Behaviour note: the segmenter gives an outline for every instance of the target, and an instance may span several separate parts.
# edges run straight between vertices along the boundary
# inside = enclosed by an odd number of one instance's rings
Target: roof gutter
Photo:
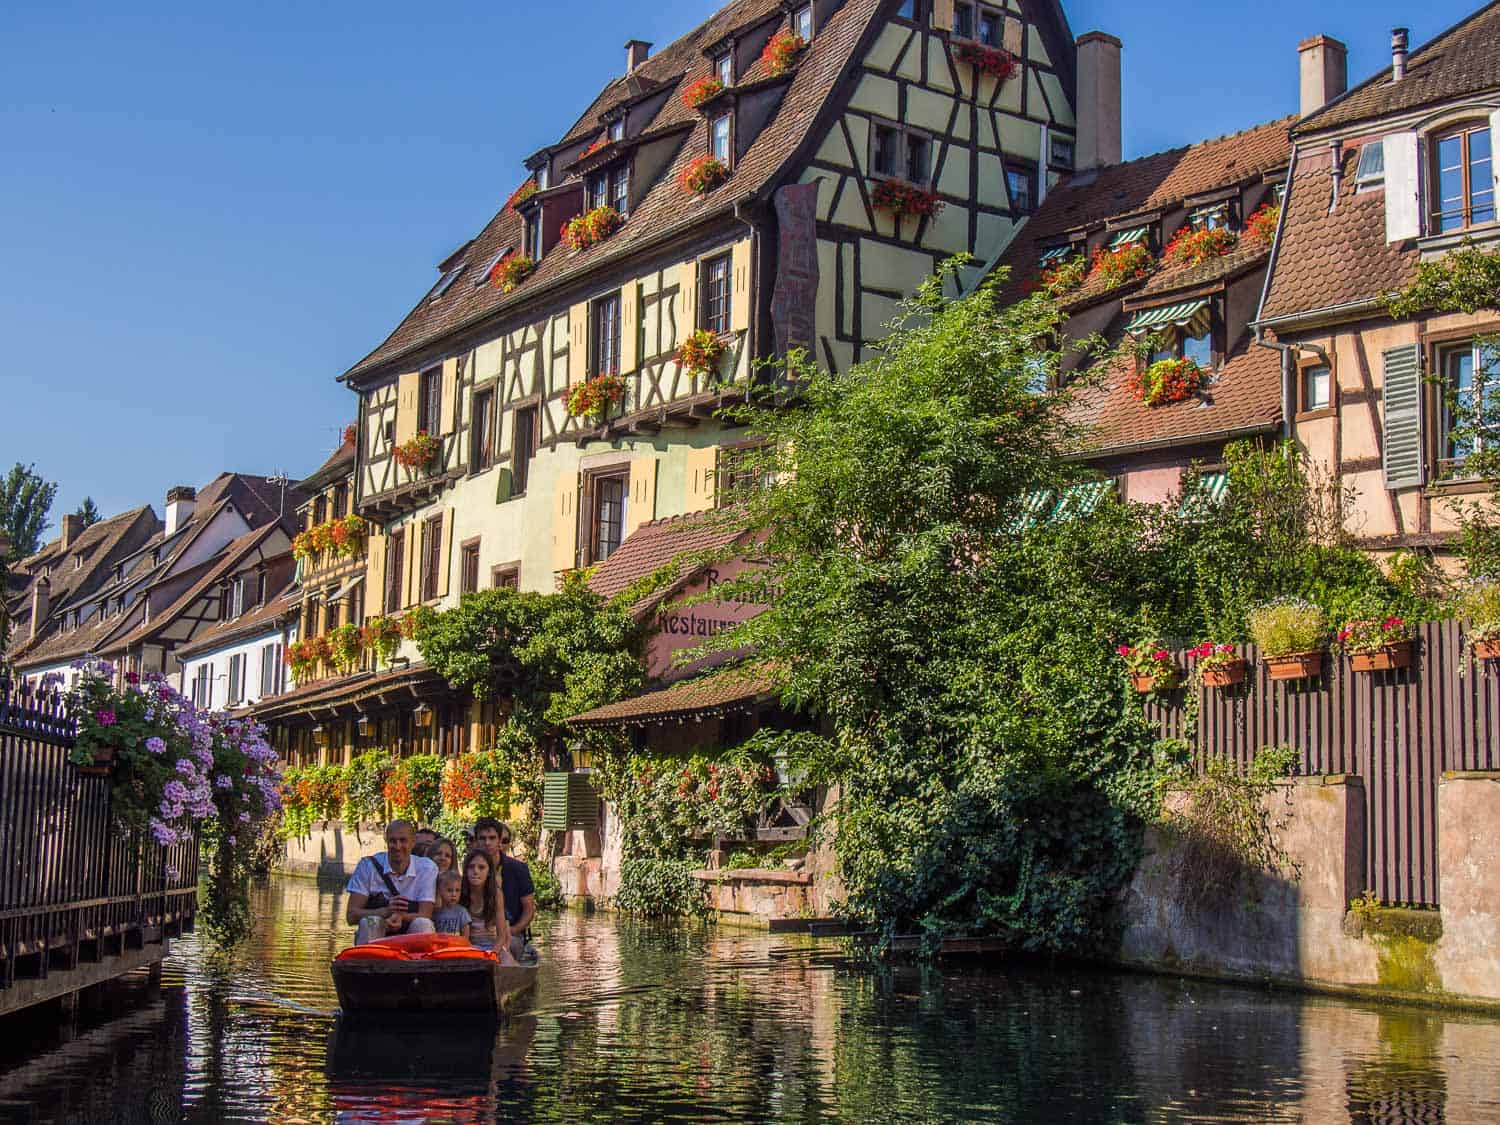
[[[1268,341],[1265,336],[1259,314],[1264,308],[1279,257],[1283,238],[1291,208],[1291,199],[1298,156],[1298,146],[1294,143],[1286,177],[1271,253],[1263,280],[1261,296],[1257,308],[1257,319],[1253,324],[1255,345],[1277,349],[1280,353],[1281,375],[1281,419],[1280,431],[1283,438],[1290,438],[1293,413],[1291,374],[1294,365],[1291,345]],[[1335,185],[1335,200],[1338,189]]]

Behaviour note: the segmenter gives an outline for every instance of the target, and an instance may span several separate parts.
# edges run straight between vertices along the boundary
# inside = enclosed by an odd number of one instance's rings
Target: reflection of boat
[[[504,1012],[509,1010],[517,998],[535,986],[539,965],[505,965],[487,958],[399,960],[373,959],[334,960],[331,969],[340,1007],[346,1013],[369,1011],[413,1012],[430,1011]]]

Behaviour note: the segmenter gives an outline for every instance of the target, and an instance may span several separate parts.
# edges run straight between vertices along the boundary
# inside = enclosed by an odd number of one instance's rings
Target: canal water
[[[159,994],[139,982],[124,987],[113,1010],[90,1012],[67,1039],[39,1020],[0,1027],[0,1121],[154,1122],[807,1121],[1135,1122],[1139,1121],[1500,1122],[1500,1020],[1121,974],[1049,969],[870,972],[844,962],[836,944],[730,928],[657,926],[597,913],[545,916],[539,928],[546,963],[537,993],[500,1027],[425,1015],[354,1028],[337,1020],[327,961],[348,939],[341,892],[303,880],[275,879],[257,891],[258,932],[234,957],[210,956],[192,938],[175,945]]]

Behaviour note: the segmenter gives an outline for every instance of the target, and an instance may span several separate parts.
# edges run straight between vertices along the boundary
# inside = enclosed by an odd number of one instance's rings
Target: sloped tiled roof
[[[1332,163],[1327,153],[1301,154],[1289,189],[1283,231],[1271,272],[1271,280],[1260,315],[1262,321],[1372,300],[1409,280],[1420,258],[1413,244],[1387,244],[1385,229],[1385,194],[1383,189],[1356,193],[1354,172],[1358,151],[1344,153],[1342,185],[1337,207],[1328,209],[1332,193]]]
[[[589,588],[606,598],[613,597],[679,559],[685,564],[694,557],[727,549],[746,537],[748,528],[729,511],[695,513],[652,521],[635,530],[607,560],[599,565],[589,579]],[[645,599],[646,603],[654,603],[671,590],[671,586]],[[678,586],[690,577],[691,571],[677,574],[673,587]]]
[[[295,588],[288,588],[270,597],[266,603],[238,617],[216,623],[205,630],[191,642],[175,649],[178,658],[187,657],[269,631],[284,616],[295,612],[300,601],[301,591]]]
[[[599,707],[568,719],[569,723],[585,726],[636,725],[657,721],[694,717],[701,718],[747,708],[757,702],[771,697],[775,686],[762,670],[740,667],[714,673],[679,683],[664,689]]]
[[[1398,82],[1391,82],[1392,70],[1389,66],[1318,111],[1298,122],[1295,131],[1299,136],[1347,124],[1434,105],[1470,94],[1500,89],[1500,3],[1490,3],[1408,55],[1406,75]]]
[[[352,472],[356,461],[356,437],[352,434],[325,461],[321,466],[301,481],[297,487],[300,492],[306,494],[322,488],[328,484]]]
[[[278,696],[261,699],[254,707],[254,716],[262,721],[286,717],[319,708],[356,704],[366,699],[392,691],[409,690],[419,696],[433,698],[451,691],[439,673],[424,664],[418,663],[409,668],[374,672],[360,672],[332,679],[315,681]]]
[[[506,247],[519,248],[523,234],[520,216],[504,207],[466,249],[466,269],[442,298],[430,301],[426,295],[381,345],[353,366],[343,378],[359,377],[406,353],[434,344],[443,336],[527,301],[604,263],[628,258],[648,244],[730,211],[732,204],[768,190],[811,132],[819,115],[880,5],[879,0],[847,0],[820,29],[798,63],[777,111],[736,163],[730,179],[704,199],[681,190],[677,178],[694,157],[707,151],[707,121],[681,102],[680,89],[711,72],[712,61],[702,52],[731,30],[780,16],[779,0],[734,0],[703,24],[644,63],[636,73],[636,85],[623,78],[612,82],[568,134],[575,142],[601,128],[600,115],[636,94],[640,80],[676,86],[648,130],[654,134],[678,125],[689,130],[674,160],[634,208],[619,232],[593,247],[576,252],[557,245],[518,289],[507,295],[491,284],[474,286],[474,274]],[[756,79],[753,68],[737,85]]]

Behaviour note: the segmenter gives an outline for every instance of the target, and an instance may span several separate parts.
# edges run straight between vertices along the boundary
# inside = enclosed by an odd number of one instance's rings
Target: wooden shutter
[[[578,509],[580,488],[577,474],[565,473],[557,481],[553,521],[553,552],[552,569],[558,571],[572,570],[576,567],[577,555],[579,514]]]
[[[447,596],[450,589],[450,575],[452,568],[452,546],[454,527],[454,509],[448,508],[443,514],[441,545],[441,551],[438,564],[440,568],[437,585],[438,596]]]
[[[731,271],[732,276],[731,309],[731,331],[746,331],[750,328],[751,308],[751,258],[752,240],[745,240],[735,244],[732,250]]]
[[[1383,354],[1383,433],[1382,454],[1386,487],[1391,490],[1418,487],[1424,483],[1422,428],[1422,382],[1419,346],[1414,344],[1385,350]]]
[[[397,392],[395,442],[400,445],[415,435],[418,429],[418,415],[420,376],[419,372],[402,373],[398,378]]]
[[[933,0],[932,9],[932,26],[939,30],[952,32],[954,25],[954,0]]]
[[[542,820],[544,828],[556,831],[595,828],[599,818],[599,796],[587,774],[576,772],[544,773],[543,810]]]
[[[635,457],[630,462],[629,485],[629,497],[626,508],[623,535],[627,536],[642,525],[655,518],[656,487],[658,463],[656,456]]]
[[[386,549],[387,543],[385,535],[371,527],[368,533],[366,543],[366,604],[372,614],[385,614]]]
[[[407,525],[404,546],[406,555],[403,572],[404,586],[402,604],[409,607],[419,600],[420,584],[420,541],[422,537],[422,524],[418,521],[413,521]]]
[[[1390,243],[1418,237],[1421,232],[1421,218],[1418,138],[1413,131],[1390,134],[1383,139],[1384,163],[1386,239]]]
[[[455,430],[459,412],[460,389],[458,375],[459,360],[455,357],[445,360],[442,366],[440,416],[442,434],[452,434]]]
[[[620,293],[620,324],[621,328],[619,366],[619,374],[626,375],[634,372],[638,366],[639,348],[639,284],[631,280],[622,286]]]
[[[710,510],[715,504],[719,447],[711,446],[703,449],[690,449],[687,454],[687,495],[685,511],[689,512]]]
[[[569,317],[568,387],[587,381],[588,373],[588,336],[589,304],[585,302],[571,306]]]
[[[679,341],[697,328],[699,319],[699,261],[693,260],[683,263],[678,269],[678,300],[676,312],[676,326]]]

